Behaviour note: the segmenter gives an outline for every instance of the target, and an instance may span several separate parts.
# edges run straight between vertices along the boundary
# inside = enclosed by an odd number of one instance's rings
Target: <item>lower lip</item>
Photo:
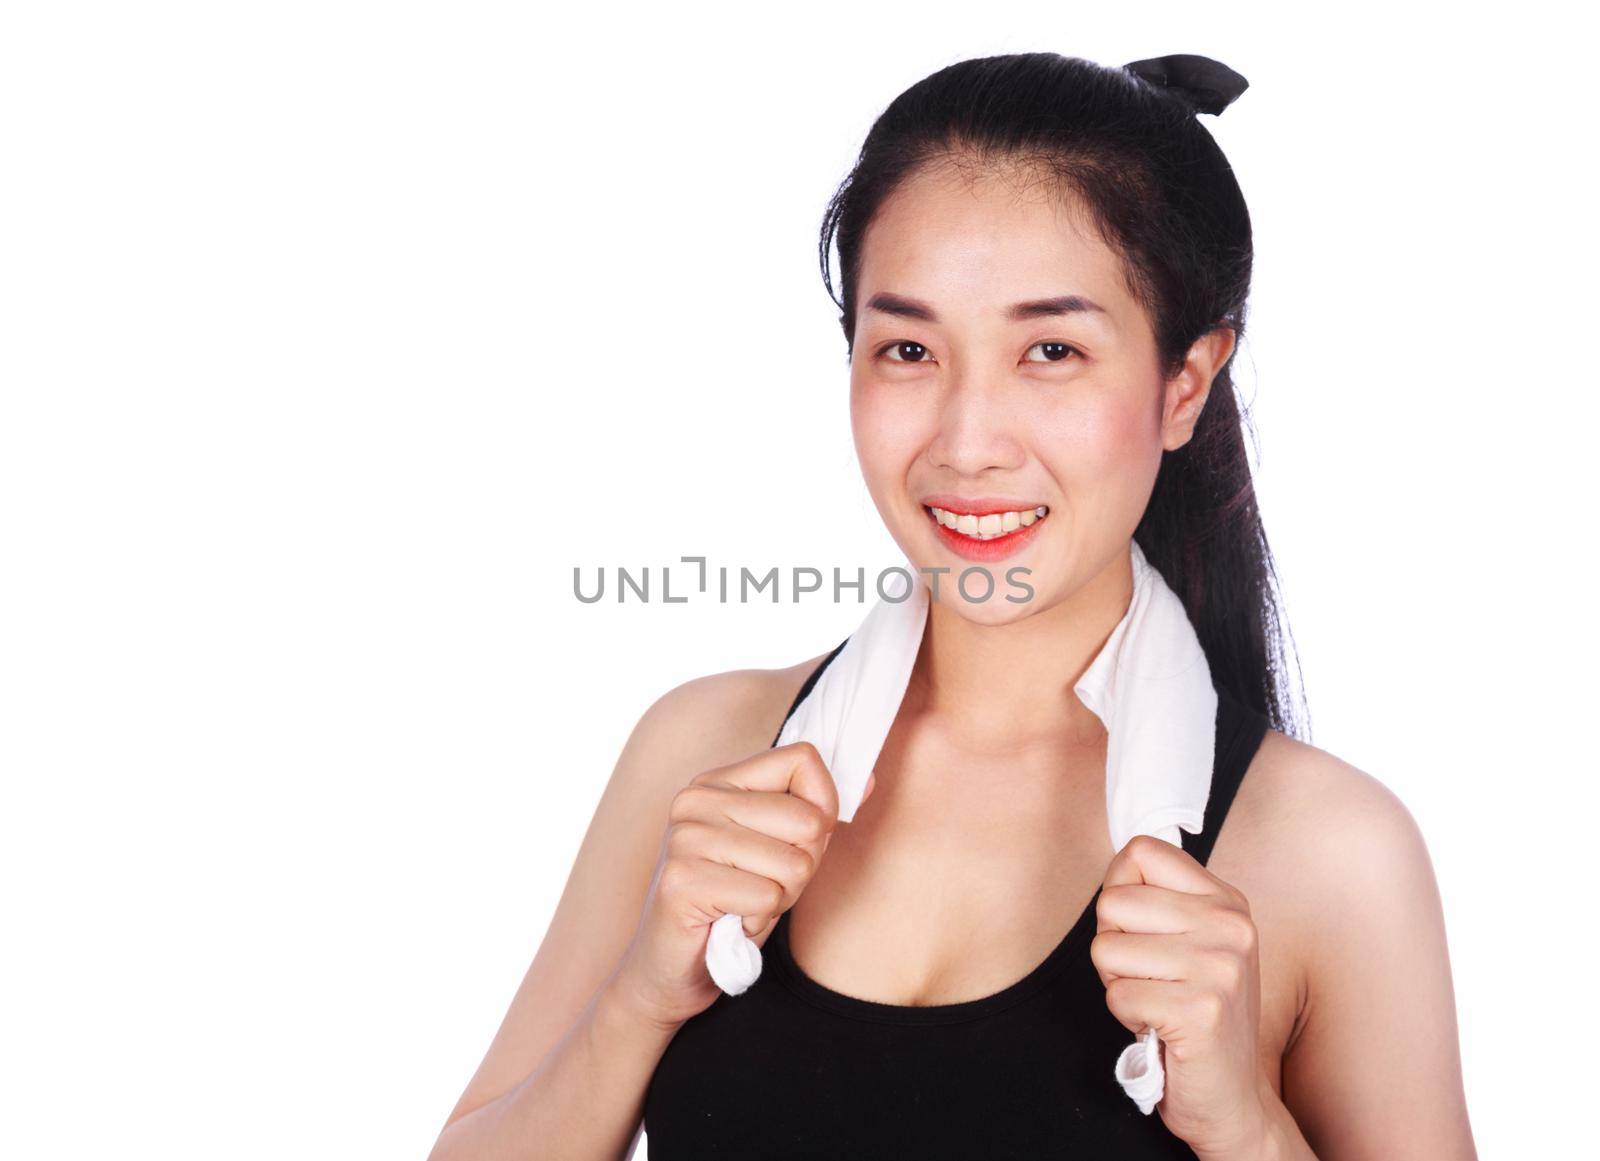
[[[1046,520],[1048,516],[1004,535],[985,540],[973,539],[934,521],[936,532],[945,545],[962,558],[977,562],[993,562],[1012,556],[1028,544]]]

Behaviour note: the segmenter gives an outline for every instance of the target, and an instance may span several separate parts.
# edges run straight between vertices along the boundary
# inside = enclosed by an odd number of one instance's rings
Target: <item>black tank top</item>
[[[905,1006],[868,1001],[833,991],[803,974],[790,954],[786,911],[763,947],[763,972],[741,996],[723,995],[681,1027],[667,1047],[645,1094],[644,1121],[650,1161],[918,1158],[1002,1159],[1083,1158],[1193,1158],[1192,1150],[1165,1127],[1158,1111],[1143,1115],[1113,1076],[1115,1061],[1135,1036],[1112,1016],[1088,949],[1096,928],[1098,889],[1085,910],[1047,958],[1019,981],[987,997],[953,1004]],[[1213,777],[1201,835],[1183,835],[1184,849],[1204,865],[1268,721],[1219,689]],[[788,712],[791,716],[837,649],[810,676]]]

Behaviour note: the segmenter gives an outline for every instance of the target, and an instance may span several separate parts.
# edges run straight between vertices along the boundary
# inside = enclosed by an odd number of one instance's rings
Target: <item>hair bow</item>
[[[1218,61],[1197,54],[1173,54],[1160,57],[1138,60],[1122,66],[1150,83],[1177,93],[1199,112],[1219,114],[1248,87],[1248,81],[1242,75]]]

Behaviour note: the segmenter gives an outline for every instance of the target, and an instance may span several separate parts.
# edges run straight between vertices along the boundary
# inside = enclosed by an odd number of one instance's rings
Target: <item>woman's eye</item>
[[[910,363],[925,362],[929,353],[926,347],[921,344],[910,341],[901,341],[890,344],[880,351],[880,355],[888,355],[892,361],[901,361]]]
[[[906,340],[888,344],[878,352],[881,357],[886,357],[893,361],[912,363],[932,362],[931,353],[923,344]],[[1044,341],[1029,347],[1029,353],[1036,350],[1041,352],[1043,358],[1029,358],[1024,360],[1031,362],[1061,362],[1073,355],[1082,355],[1077,349],[1068,344],[1055,341]]]
[[[1064,343],[1053,341],[1044,341],[1031,346],[1028,351],[1040,350],[1044,352],[1043,360],[1033,359],[1027,359],[1024,361],[1043,361],[1056,362],[1063,361],[1071,355],[1082,354],[1073,347]]]

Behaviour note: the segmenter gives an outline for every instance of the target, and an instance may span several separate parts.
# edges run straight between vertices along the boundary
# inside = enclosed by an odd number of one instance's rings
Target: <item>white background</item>
[[[1594,260],[1591,45],[1538,4],[1475,23],[1456,9],[1035,5],[808,6],[780,25],[748,6],[650,13],[567,7],[559,27],[528,4],[8,5],[0,38],[0,385],[0,722],[5,936],[1,1153],[21,1157],[422,1157],[481,1056],[540,940],[622,740],[650,700],[692,675],[791,664],[834,645],[863,614],[858,605],[578,604],[573,566],[655,568],[694,553],[733,567],[887,565],[897,558],[861,486],[848,439],[844,343],[816,267],[819,217],[873,118],[901,89],[947,62],[996,52],[1049,49],[1111,63],[1179,51],[1211,54],[1245,73],[1252,87],[1212,126],[1250,200],[1258,250],[1251,330],[1236,366],[1262,442],[1258,485],[1322,746],[1394,787],[1427,835],[1448,913],[1470,1110],[1484,1157],[1542,1156],[1587,1127],[1589,1102],[1553,1099],[1545,1084],[1591,1056],[1578,1033],[1589,1016],[1594,757],[1585,730],[1590,702]]]

